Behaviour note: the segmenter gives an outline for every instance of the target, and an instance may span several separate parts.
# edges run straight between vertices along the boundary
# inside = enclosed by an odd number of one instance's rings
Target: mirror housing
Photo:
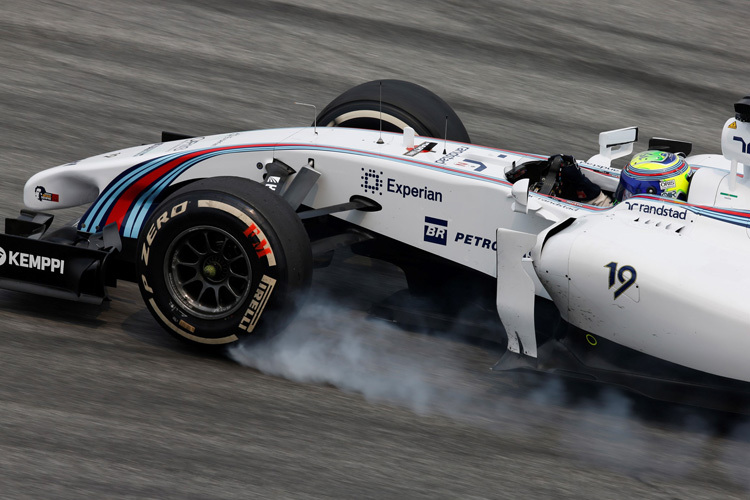
[[[629,127],[625,128],[601,132],[599,135],[599,142],[600,150],[598,154],[589,159],[587,163],[597,165],[610,166],[612,160],[631,154],[633,150],[633,143],[638,140],[638,127]]]
[[[512,211],[519,213],[528,213],[529,189],[530,181],[527,177],[518,181],[512,185],[511,194],[515,201],[512,203]]]

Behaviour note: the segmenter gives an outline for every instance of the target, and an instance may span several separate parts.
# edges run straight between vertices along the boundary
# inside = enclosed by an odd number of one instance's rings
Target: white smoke
[[[387,401],[406,406],[419,413],[426,413],[438,395],[439,386],[430,379],[436,375],[438,359],[433,358],[439,354],[439,349],[432,352],[408,351],[408,344],[415,344],[414,335],[391,326],[384,321],[367,319],[361,312],[345,310],[319,300],[307,306],[300,317],[282,333],[266,341],[239,346],[231,352],[232,358],[239,363],[267,373],[300,382],[332,385],[346,391],[360,393],[369,401]]]
[[[718,438],[715,423],[686,407],[662,406],[671,413],[655,419],[640,414],[633,397],[618,389],[603,387],[583,395],[569,391],[567,380],[547,375],[497,374],[488,370],[502,353],[499,349],[473,345],[464,341],[408,332],[384,321],[370,318],[361,310],[334,305],[331,299],[318,298],[304,308],[299,317],[281,334],[266,341],[237,347],[230,353],[235,361],[263,372],[303,383],[326,384],[361,395],[369,402],[383,402],[409,408],[420,415],[437,414],[472,424],[503,436],[508,446],[528,447],[530,441],[564,455],[573,455],[585,464],[635,476],[643,483],[661,483],[665,477],[689,477],[702,468],[707,450],[720,460],[733,487],[750,488],[746,472],[750,453],[747,441],[750,434],[750,420],[741,418],[726,437]],[[685,492],[678,489],[674,490],[678,497]]]
[[[383,320],[372,318],[358,308],[335,305],[334,299],[318,296],[308,303],[294,322],[280,334],[264,341],[241,345],[231,350],[230,355],[236,362],[268,374],[303,383],[327,384],[348,392],[361,394],[369,402],[384,402],[406,407],[420,414],[437,414],[474,422],[486,427],[522,435],[529,429],[550,419],[556,419],[559,408],[566,405],[566,389],[560,378],[535,375],[491,372],[490,368],[504,352],[499,344],[495,346],[485,343],[478,345],[467,341],[466,332],[444,332],[437,336],[410,332]],[[514,413],[529,403],[539,408],[533,415],[519,419]]]

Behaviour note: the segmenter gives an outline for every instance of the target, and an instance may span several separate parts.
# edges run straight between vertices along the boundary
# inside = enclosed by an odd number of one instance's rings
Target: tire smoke
[[[428,411],[439,395],[440,389],[430,378],[436,375],[430,365],[437,362],[430,353],[409,352],[394,336],[405,337],[400,340],[414,343],[414,338],[408,333],[397,329],[382,321],[368,320],[361,315],[317,301],[307,306],[302,316],[283,332],[270,339],[237,347],[231,353],[231,357],[240,364],[254,368],[264,373],[283,377],[298,382],[332,385],[345,391],[359,393],[370,402],[390,402],[405,406],[420,414]]]
[[[745,473],[750,439],[750,419],[741,416],[726,430],[713,413],[687,407],[656,406],[668,412],[643,416],[643,400],[615,388],[594,385],[591,391],[568,387],[580,383],[552,376],[497,374],[488,370],[503,351],[475,345],[450,335],[436,337],[403,330],[381,320],[370,319],[363,311],[337,305],[333,299],[318,296],[285,331],[273,338],[236,347],[229,354],[236,362],[268,374],[303,383],[327,384],[347,392],[359,394],[369,402],[392,404],[409,409],[420,415],[444,416],[502,436],[509,453],[516,448],[524,450],[533,442],[562,455],[573,455],[586,466],[634,476],[645,484],[661,481],[663,477],[690,478],[697,472],[706,453],[719,457],[725,468],[726,478],[739,492],[750,489]],[[677,497],[685,492],[674,486]]]

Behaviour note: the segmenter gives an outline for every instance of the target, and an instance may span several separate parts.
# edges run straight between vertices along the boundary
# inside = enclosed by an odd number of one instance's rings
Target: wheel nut
[[[203,272],[204,276],[208,278],[212,278],[216,277],[217,271],[216,267],[214,265],[208,264],[203,267]]]

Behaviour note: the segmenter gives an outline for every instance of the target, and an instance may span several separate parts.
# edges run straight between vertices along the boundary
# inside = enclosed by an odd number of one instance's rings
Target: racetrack
[[[650,402],[623,393],[554,379],[509,377],[487,370],[501,355],[495,345],[405,331],[367,315],[371,306],[405,285],[398,269],[344,254],[336,267],[317,274],[313,298],[289,329],[272,344],[234,353],[238,362],[194,355],[162,331],[149,315],[134,284],[122,283],[101,309],[0,290],[0,498],[746,498],[750,493],[750,419]],[[313,114],[294,100],[322,106],[352,85],[379,78],[400,78],[427,86],[452,104],[477,143],[542,153],[570,153],[585,159],[596,151],[597,132],[639,124],[642,148],[651,135],[693,140],[695,152],[719,152],[719,131],[738,97],[748,94],[745,55],[750,39],[741,0],[715,2],[626,0],[612,6],[593,0],[525,1],[425,2],[311,0],[306,2],[229,0],[162,2],[5,0],[0,11],[0,214],[15,217],[26,178],[42,169],[125,146],[158,141],[162,128],[196,135],[310,123]],[[81,210],[67,210],[56,221],[74,220]]]

